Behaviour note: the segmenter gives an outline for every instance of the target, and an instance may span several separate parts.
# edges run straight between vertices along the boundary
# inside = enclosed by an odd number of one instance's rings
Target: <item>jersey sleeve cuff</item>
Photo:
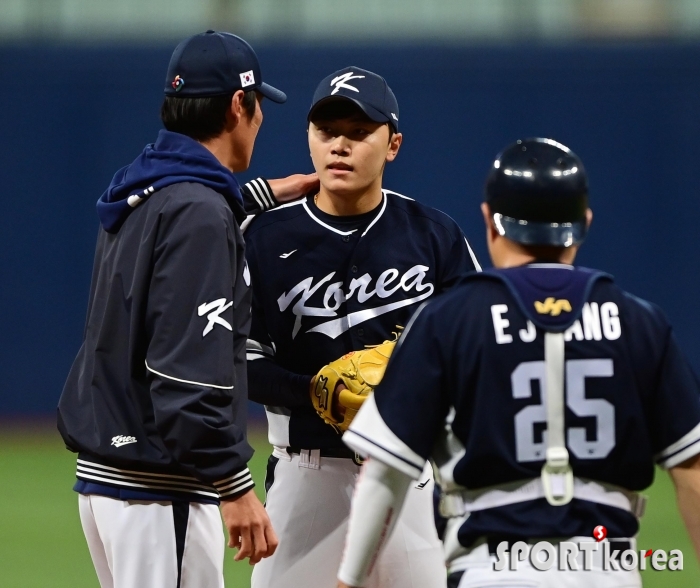
[[[254,487],[255,485],[249,470],[247,467],[230,477],[214,483],[214,486],[218,493],[221,499],[230,499],[238,497]]]
[[[260,177],[245,183],[241,190],[243,196],[245,209],[248,214],[256,214],[279,206],[279,202],[275,199],[273,192],[268,182],[264,178]]]
[[[415,480],[421,477],[426,461],[394,434],[382,418],[379,412],[372,394],[366,401],[351,424],[350,428],[343,436],[344,443],[364,457],[371,457],[401,472]]]
[[[656,458],[658,465],[665,469],[669,469],[678,465],[690,458],[700,453],[700,424],[697,424],[690,432],[658,454]]]

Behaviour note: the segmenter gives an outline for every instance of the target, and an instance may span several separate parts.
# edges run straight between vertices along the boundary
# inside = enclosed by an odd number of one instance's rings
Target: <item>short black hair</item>
[[[218,96],[191,98],[172,96],[166,96],[161,106],[160,116],[164,126],[169,131],[180,133],[199,141],[205,141],[215,138],[223,132],[226,122],[226,113],[230,106],[233,94],[227,94]],[[247,115],[251,118],[255,113],[257,99],[255,89],[244,93],[242,104]]]
[[[358,116],[370,122],[375,123],[356,103],[351,100],[343,99],[334,99],[323,103],[313,110],[309,118],[310,122],[339,120]],[[391,123],[387,122],[390,131],[389,135],[390,139],[396,131]]]

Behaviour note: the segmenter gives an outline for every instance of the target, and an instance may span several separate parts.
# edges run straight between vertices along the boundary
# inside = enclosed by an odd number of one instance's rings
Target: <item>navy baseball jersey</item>
[[[456,223],[445,214],[385,189],[380,206],[370,212],[355,216],[334,216],[324,213],[315,206],[313,197],[266,212],[255,219],[246,230],[247,255],[253,287],[253,315],[248,349],[249,397],[267,407],[270,442],[275,446],[348,451],[336,431],[320,419],[311,403],[309,389],[310,378],[323,366],[350,351],[381,343],[406,324],[421,303],[451,286],[478,266],[464,235]]]
[[[700,453],[700,384],[682,356],[666,318],[658,308],[619,289],[607,274],[558,264],[535,264],[524,267],[478,273],[417,312],[391,359],[384,380],[359,413],[343,439],[356,451],[376,458],[417,478],[428,458],[434,462],[443,496],[460,496],[462,519],[453,541],[467,548],[480,538],[518,539],[589,536],[596,525],[606,526],[610,537],[633,537],[638,531],[638,493],[653,482],[655,462],[668,469]],[[565,348],[565,439],[575,483],[573,500],[564,506],[553,506],[544,498],[540,476],[547,449],[544,338],[546,332],[564,332]]]

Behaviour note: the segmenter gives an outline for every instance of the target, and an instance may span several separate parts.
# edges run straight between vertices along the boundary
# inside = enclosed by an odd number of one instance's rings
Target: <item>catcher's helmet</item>
[[[518,141],[508,147],[498,155],[488,176],[485,187],[486,201],[489,205],[497,231],[508,239],[527,245],[545,245],[567,247],[581,243],[587,234],[586,213],[588,206],[588,182],[583,165],[578,156],[565,146],[551,139],[533,138]]]

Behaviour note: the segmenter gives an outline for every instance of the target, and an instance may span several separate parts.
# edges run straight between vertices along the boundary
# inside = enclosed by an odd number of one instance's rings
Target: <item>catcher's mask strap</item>
[[[564,413],[565,409],[564,391],[565,342],[563,333],[545,332],[545,376],[547,424],[546,461],[541,472],[542,482],[546,499],[551,505],[558,506],[567,504],[572,500],[574,492],[574,481],[572,469],[569,462],[569,453],[565,446]]]

